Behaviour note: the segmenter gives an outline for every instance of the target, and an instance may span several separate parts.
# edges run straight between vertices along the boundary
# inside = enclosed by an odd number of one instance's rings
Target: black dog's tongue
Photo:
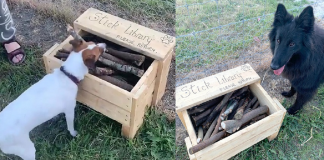
[[[274,74],[279,75],[283,72],[285,65],[284,66],[278,69],[279,70],[274,70]]]

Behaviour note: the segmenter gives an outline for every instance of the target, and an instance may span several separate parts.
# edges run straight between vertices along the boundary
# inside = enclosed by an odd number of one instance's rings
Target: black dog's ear
[[[299,16],[300,17],[296,18],[296,23],[298,27],[302,29],[307,33],[312,31],[314,26],[315,19],[313,11],[313,8],[310,6],[309,6],[305,8]]]
[[[277,7],[277,10],[276,10],[274,19],[273,26],[281,26],[288,22],[291,22],[293,20],[293,16],[287,12],[287,11],[284,5],[280,3],[279,3]]]

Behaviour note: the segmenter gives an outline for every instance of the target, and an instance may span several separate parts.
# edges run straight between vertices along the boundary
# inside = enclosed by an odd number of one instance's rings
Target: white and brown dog
[[[76,99],[78,88],[77,84],[81,81],[88,72],[90,68],[94,67],[94,64],[99,57],[106,49],[106,44],[102,43],[95,44],[90,42],[84,42],[72,40],[70,43],[74,47],[69,56],[60,68],[55,69],[52,73],[46,75],[39,81],[22,93],[18,98],[13,101],[0,112],[0,148],[4,154],[13,154],[18,156],[25,160],[35,160],[36,155],[36,150],[32,141],[30,140],[29,135],[30,131],[39,125],[51,119],[60,113],[64,113],[66,118],[68,130],[72,136],[76,136],[77,132],[74,128],[74,111],[76,104]]]

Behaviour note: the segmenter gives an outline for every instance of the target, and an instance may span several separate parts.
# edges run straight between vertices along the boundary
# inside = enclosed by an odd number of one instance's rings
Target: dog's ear
[[[94,51],[87,49],[82,52],[82,56],[85,66],[87,66],[90,70],[94,70],[95,69],[96,57],[92,52]]]
[[[276,27],[285,25],[287,22],[291,22],[293,20],[293,16],[287,12],[287,11],[284,5],[280,3],[279,3],[277,7],[277,9],[275,13],[274,19],[273,26],[277,26]]]
[[[72,48],[76,48],[80,46],[81,44],[82,46],[82,40],[78,40],[74,39],[69,41],[69,43],[74,47]]]
[[[303,29],[304,32],[308,33],[312,31],[314,26],[315,19],[313,11],[313,8],[310,6],[309,6],[305,8],[299,16],[300,17],[296,18],[296,23],[299,28]]]

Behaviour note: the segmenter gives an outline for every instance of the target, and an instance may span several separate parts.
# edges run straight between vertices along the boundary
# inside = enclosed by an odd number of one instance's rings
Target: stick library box
[[[199,80],[177,87],[176,90],[176,112],[185,127],[189,137],[185,138],[185,142],[188,150],[188,155],[191,160],[223,160],[228,159],[266,138],[270,141],[277,137],[280,128],[287,110],[281,105],[279,101],[270,97],[260,84],[260,78],[258,75],[249,64],[246,64]],[[192,120],[188,114],[187,110],[193,107],[244,87],[248,86],[253,95],[258,99],[260,105],[268,105],[269,111],[268,116],[224,138],[201,150],[193,154],[189,154],[189,149],[193,146],[197,145],[197,137]]]
[[[86,75],[79,85],[79,91],[77,97],[77,101],[86,105],[112,119],[122,124],[122,135],[132,139],[143,122],[144,114],[147,106],[156,105],[161,99],[164,94],[174,46],[175,46],[175,38],[166,34],[153,30],[132,22],[112,15],[93,8],[89,8],[73,22],[74,28],[80,36],[95,35],[117,45],[119,45],[143,55],[152,59],[152,61],[146,70],[144,74],[137,82],[131,91],[127,91],[121,88],[90,74]],[[58,50],[65,48],[70,46],[69,41],[73,39],[71,35],[61,43],[53,45],[43,56],[47,74],[50,73],[56,68],[61,66],[62,61],[54,56]]]

